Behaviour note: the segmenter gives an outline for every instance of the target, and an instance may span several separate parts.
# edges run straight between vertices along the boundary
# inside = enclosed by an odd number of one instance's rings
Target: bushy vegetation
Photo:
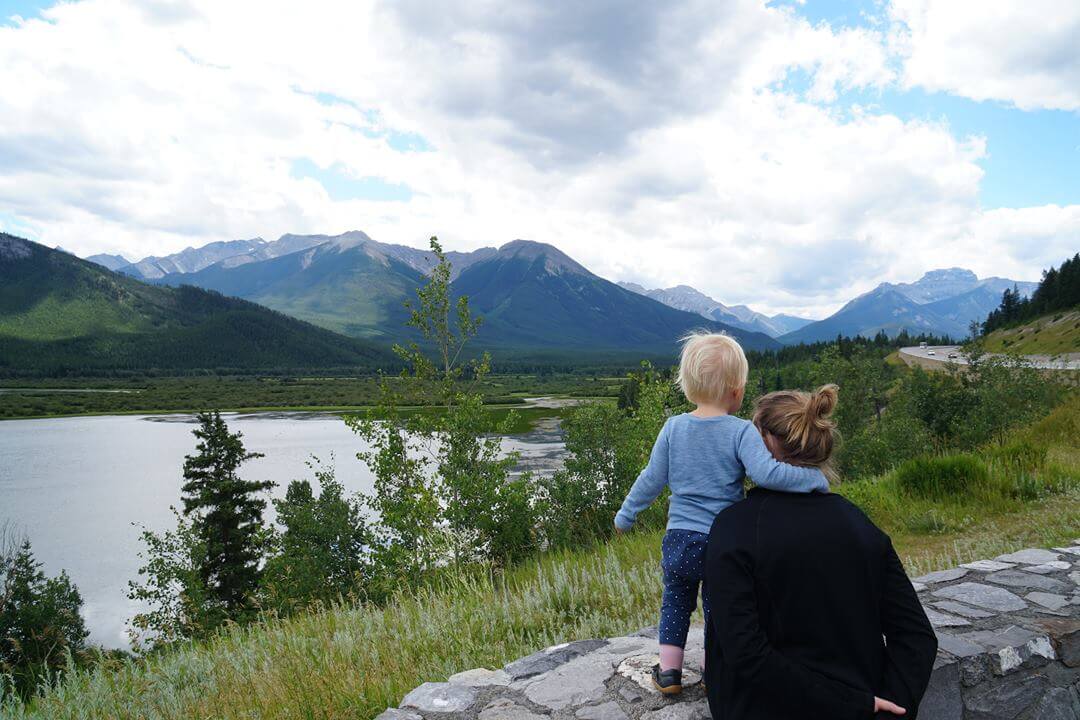
[[[922,455],[972,449],[991,442],[1001,443],[1009,430],[1045,416],[1064,396],[1066,389],[1056,378],[1045,375],[1016,357],[987,355],[977,341],[964,347],[969,364],[935,372],[893,364],[888,361],[889,348],[863,344],[838,343],[824,347],[816,358],[801,360],[774,369],[760,368],[752,370],[743,412],[749,414],[756,397],[777,387],[813,388],[830,382],[840,387],[840,400],[834,415],[843,440],[837,459],[842,475],[849,479],[878,475],[906,460]]]
[[[63,571],[56,577],[46,577],[34,556],[29,540],[18,540],[7,528],[0,528],[0,700],[10,691],[21,697],[29,697],[39,686],[47,685],[55,674],[82,659],[87,634],[81,614],[82,599],[74,585]]]
[[[988,518],[1023,514],[1039,503],[1049,503],[1048,512],[1053,516],[1060,508],[1063,521],[1076,512],[1074,503],[1080,492],[1080,397],[1073,395],[1041,420],[1009,430],[1003,442],[993,441],[966,451],[921,455],[899,464],[891,471],[875,477],[842,484],[838,490],[854,501],[890,532],[946,537],[981,533]],[[1073,516],[1072,528],[1080,527]]]
[[[1038,286],[1029,298],[1022,297],[1016,288],[1005,290],[999,307],[990,313],[982,327],[984,333],[1015,325],[1049,313],[1071,309],[1080,305],[1080,252],[1071,258],[1064,261],[1059,268],[1052,267],[1045,271]]]
[[[967,493],[975,494],[984,490],[989,482],[990,475],[985,464],[975,457],[963,455],[917,457],[900,464],[894,472],[895,481],[903,490],[922,497],[935,498],[957,497]]]
[[[541,484],[540,534],[547,547],[579,547],[610,536],[613,531],[613,518],[641,469],[646,463],[659,430],[670,413],[690,407],[671,382],[670,373],[658,373],[646,362],[639,373],[632,374],[618,404],[596,403],[572,409],[563,422],[567,452],[563,469]],[[637,520],[640,527],[655,527],[665,520],[664,503],[656,502]]]
[[[285,410],[312,410],[344,413],[361,411],[378,404],[380,379],[377,375],[350,377],[279,375],[206,375],[184,377],[158,377],[143,375],[119,378],[68,378],[0,381],[0,418],[19,418],[67,415],[154,412],[195,412],[207,408],[249,411],[268,409]],[[483,394],[485,405],[491,408],[521,405],[526,397],[561,395],[584,397],[615,397],[624,385],[625,371],[604,369],[570,374],[491,374],[472,387]],[[404,409],[426,405],[431,398],[420,396],[403,396]],[[533,407],[524,412],[534,418],[552,414]],[[397,377],[391,377],[386,380],[402,385]]]

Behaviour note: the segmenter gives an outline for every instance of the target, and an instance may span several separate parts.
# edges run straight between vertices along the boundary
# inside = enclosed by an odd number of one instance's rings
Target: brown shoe
[[[676,695],[682,692],[681,675],[681,670],[675,669],[661,671],[659,664],[654,664],[652,671],[652,680],[655,688],[661,693],[665,695]]]

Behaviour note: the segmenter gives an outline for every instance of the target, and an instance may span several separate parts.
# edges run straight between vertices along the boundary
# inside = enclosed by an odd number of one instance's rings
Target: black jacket
[[[711,605],[710,625],[706,628],[706,684],[713,720],[860,720],[872,718],[874,694],[907,708],[907,719],[915,718],[935,660],[937,640],[890,541],[855,505],[836,494],[796,494],[754,489],[745,500],[721,511],[711,528],[705,566],[705,589]]]

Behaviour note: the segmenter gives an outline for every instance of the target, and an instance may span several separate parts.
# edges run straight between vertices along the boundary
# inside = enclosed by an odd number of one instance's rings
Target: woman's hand
[[[906,715],[906,710],[892,702],[875,696],[874,701],[874,712],[888,712],[897,715]]]

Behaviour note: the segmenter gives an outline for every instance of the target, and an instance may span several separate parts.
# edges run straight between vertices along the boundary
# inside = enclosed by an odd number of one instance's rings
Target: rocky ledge
[[[919,720],[1080,720],[1080,538],[1070,547],[1024,550],[912,579],[939,640],[939,651],[930,686],[918,713]],[[683,695],[669,700],[652,689],[648,671],[656,660],[655,627],[624,637],[582,640],[547,648],[495,670],[475,669],[456,674],[444,682],[427,682],[406,695],[399,708],[387,710],[376,720],[706,720],[710,715],[698,674],[703,658],[703,630],[697,626],[688,639]]]

